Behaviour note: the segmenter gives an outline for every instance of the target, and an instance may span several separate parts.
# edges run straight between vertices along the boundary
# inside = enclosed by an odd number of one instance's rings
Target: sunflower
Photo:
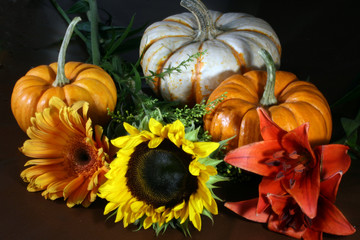
[[[87,207],[95,200],[99,187],[106,179],[104,175],[108,171],[109,149],[109,143],[107,138],[102,136],[103,130],[100,126],[96,125],[93,131],[91,119],[86,116],[90,105],[86,102],[82,101],[77,102],[71,106],[67,106],[63,101],[58,98],[54,97],[49,100],[49,107],[38,113],[31,120],[32,126],[28,128],[27,133],[30,139],[26,140],[20,150],[25,155],[34,159],[28,161],[25,166],[34,165],[22,171],[21,176],[25,182],[29,182],[27,190],[31,192],[42,191],[42,195],[47,199],[53,200],[63,197],[67,202],[67,207],[72,207],[77,204],[81,204]]]
[[[178,226],[188,233],[188,223],[191,222],[196,229],[201,230],[201,214],[211,216],[218,213],[217,206],[212,188],[214,183],[223,180],[217,174],[216,165],[220,162],[208,157],[213,152],[219,148],[219,143],[211,142],[194,142],[188,139],[194,139],[193,134],[186,134],[184,125],[178,120],[164,126],[159,122],[152,118],[149,121],[149,130],[140,131],[126,122],[123,127],[130,134],[112,140],[112,144],[120,149],[111,164],[109,172],[105,175],[108,180],[99,188],[99,196],[109,201],[104,210],[105,215],[111,212],[116,216],[115,222],[122,220],[125,228],[131,223],[138,223],[146,229],[152,226],[158,232],[166,229],[169,224]]]

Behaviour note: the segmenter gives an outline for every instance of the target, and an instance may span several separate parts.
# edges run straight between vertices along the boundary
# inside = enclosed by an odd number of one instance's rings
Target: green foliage
[[[100,17],[95,20],[93,20],[89,17],[94,13],[93,15],[98,16],[97,9],[91,9],[89,3],[96,0],[80,0],[74,3],[68,10],[64,10],[56,0],[51,0],[51,2],[68,24],[71,22],[70,15],[74,15],[81,16],[83,20],[77,24],[75,31],[76,35],[83,41],[88,51],[90,57],[89,62],[92,62],[92,57],[93,51],[91,43],[91,34],[93,30],[91,27],[91,21],[96,21],[95,24],[98,29],[98,35],[95,40],[97,40],[100,54],[101,56],[100,65],[104,64],[108,62],[112,63],[112,58],[124,52],[137,49],[140,43],[141,37],[137,35],[145,29],[145,25],[133,30],[133,25],[134,17],[132,17],[128,26],[116,26],[112,25],[112,16],[103,9],[101,13],[105,13],[106,19],[102,21]]]
[[[345,137],[339,141],[338,142],[346,145],[350,147],[350,151],[349,153],[353,159],[358,158],[356,159],[360,159],[360,141],[358,136],[360,131],[360,109],[354,119],[345,118],[341,118],[341,122],[344,130],[345,132]]]

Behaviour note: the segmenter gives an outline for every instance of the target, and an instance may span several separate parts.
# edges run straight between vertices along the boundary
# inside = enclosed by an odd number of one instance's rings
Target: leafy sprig
[[[205,51],[199,52],[196,53],[192,55],[188,55],[188,58],[179,63],[178,65],[174,67],[170,65],[169,67],[163,69],[163,71],[159,73],[155,73],[154,71],[150,70],[149,71],[151,74],[148,76],[143,77],[147,80],[152,80],[155,78],[159,78],[163,79],[164,77],[169,76],[175,72],[181,73],[183,70],[184,67],[185,69],[190,65],[189,63],[200,58],[200,57],[206,53],[206,49]]]

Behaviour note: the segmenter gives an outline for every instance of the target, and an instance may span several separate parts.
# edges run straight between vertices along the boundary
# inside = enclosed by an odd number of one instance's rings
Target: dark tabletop
[[[113,218],[107,221],[103,213],[105,202],[99,199],[87,209],[80,207],[68,208],[62,199],[54,201],[46,200],[38,193],[29,193],[26,189],[27,184],[21,180],[20,173],[24,168],[24,164],[28,159],[17,150],[28,137],[17,125],[10,108],[10,96],[15,82],[31,68],[40,65],[55,62],[60,41],[66,28],[66,24],[48,0],[1,0],[0,7],[0,106],[1,111],[0,136],[1,153],[0,158],[0,239],[156,239],[153,230],[141,230],[135,233],[135,227],[123,228],[122,223],[113,223]],[[279,36],[283,48],[281,69],[295,73],[301,80],[310,79],[323,93],[331,105],[359,83],[360,71],[360,32],[359,8],[355,6],[356,1],[329,1],[332,3],[320,3],[326,1],[271,1],[203,0],[209,9],[225,12],[247,12],[265,20],[272,26]],[[288,237],[269,231],[263,225],[245,220],[226,209],[219,203],[219,214],[214,217],[214,224],[204,216],[202,231],[192,230],[192,239],[268,239],[289,239]],[[100,0],[99,6],[109,12],[113,17],[114,24],[126,26],[135,12],[135,27],[154,22],[176,13],[184,12],[177,1],[156,0],[152,1],[139,0],[127,1]],[[343,177],[339,190],[336,205],[353,225],[360,229],[360,161],[353,160],[350,169]],[[256,192],[256,183],[227,185],[217,191],[218,195],[227,200],[241,200],[253,197]],[[334,125],[333,142],[341,137],[343,133],[338,119],[342,116],[354,118],[360,106],[359,101],[333,109]],[[73,43],[68,50],[67,60],[86,61],[87,56],[80,44]],[[164,235],[160,235],[157,239],[184,239],[182,233],[176,230],[169,229]],[[323,239],[360,239],[359,231],[350,237],[337,237],[325,235]],[[137,59],[137,50],[124,54],[123,58],[133,61]],[[62,7],[67,8],[76,0],[58,0]]]

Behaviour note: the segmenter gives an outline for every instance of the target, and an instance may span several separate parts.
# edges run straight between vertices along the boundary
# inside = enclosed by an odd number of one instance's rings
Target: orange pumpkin
[[[89,102],[90,106],[89,111],[90,118],[96,123],[101,125],[106,124],[109,119],[106,109],[114,110],[116,104],[117,96],[116,88],[113,79],[103,69],[95,65],[78,62],[69,62],[65,64],[65,53],[74,27],[81,18],[76,18],[69,26],[59,53],[59,58],[58,63],[53,63],[48,66],[44,65],[36,67],[27,72],[25,76],[21,77],[15,84],[11,98],[11,108],[14,116],[22,130],[26,131],[31,124],[30,121],[31,117],[35,116],[35,112],[39,112],[48,106],[49,99],[53,96],[57,96],[69,105],[81,100]]]
[[[304,81],[300,81],[293,73],[282,71],[276,71],[271,57],[266,51],[262,50],[258,52],[263,58],[267,67],[267,71],[251,71],[242,75],[238,74],[231,76],[224,81],[213,91],[208,100],[208,103],[220,98],[225,94],[224,100],[217,104],[204,118],[204,127],[211,135],[214,141],[220,141],[233,137],[228,143],[227,150],[231,150],[243,145],[262,140],[260,133],[259,126],[259,120],[256,108],[260,106],[266,109],[273,121],[286,131],[289,131],[306,122],[310,123],[309,136],[310,145],[314,145],[326,144],[330,141],[332,130],[332,121],[330,109],[326,99],[318,89],[311,83]]]

